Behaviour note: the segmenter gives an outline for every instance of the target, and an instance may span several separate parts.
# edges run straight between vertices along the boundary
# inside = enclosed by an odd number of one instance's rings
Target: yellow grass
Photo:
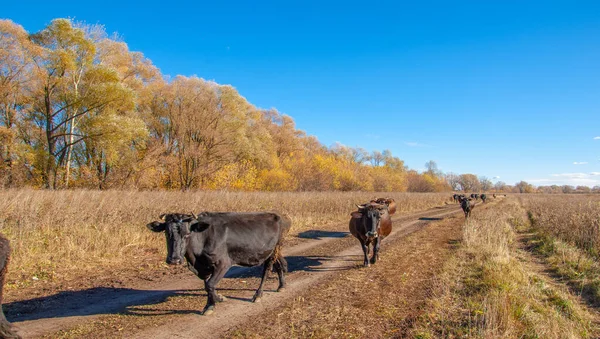
[[[437,279],[434,295],[429,301],[426,313],[415,328],[414,337],[423,338],[447,337],[455,338],[592,338],[597,330],[592,323],[592,316],[565,288],[553,283],[551,279],[539,273],[516,247],[516,229],[525,227],[528,222],[526,212],[514,199],[500,204],[497,208],[484,210],[474,210],[472,218],[464,224],[462,246],[455,257],[449,260],[443,272]]]
[[[101,274],[103,268],[110,268],[125,264],[134,265],[149,256],[155,256],[158,262],[162,261],[166,247],[162,236],[152,233],[144,226],[166,212],[197,213],[201,211],[255,211],[276,210],[289,215],[293,223],[291,236],[308,229],[318,229],[346,221],[355,204],[380,196],[393,197],[398,203],[398,215],[443,204],[448,200],[448,194],[337,192],[298,193],[294,192],[265,193],[259,192],[186,192],[91,191],[87,190],[45,191],[23,189],[0,191],[0,231],[11,240],[12,256],[8,287],[36,279],[58,280],[81,274]]]
[[[594,256],[599,256],[600,252],[600,196],[596,195],[535,195],[522,197],[523,204],[530,213],[530,217],[534,227],[547,234],[557,237],[562,240],[575,245],[587,251]]]

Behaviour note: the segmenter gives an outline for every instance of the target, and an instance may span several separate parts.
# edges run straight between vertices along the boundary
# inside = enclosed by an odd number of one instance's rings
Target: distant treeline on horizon
[[[536,188],[524,182],[512,186],[470,174],[442,174],[433,160],[426,164],[427,171],[421,173],[406,167],[403,161],[388,150],[371,152],[342,145],[324,146],[316,138],[296,129],[293,119],[273,109],[260,109],[251,104],[232,87],[194,77],[178,76],[168,81],[142,53],[130,51],[126,43],[109,37],[102,26],[76,23],[66,19],[55,19],[41,31],[31,34],[10,20],[0,20],[0,187],[131,189],[220,189],[250,191],[377,191],[442,192],[462,189],[468,191],[525,192],[544,191],[566,193],[584,191],[584,187]],[[597,187],[586,192],[600,191]]]

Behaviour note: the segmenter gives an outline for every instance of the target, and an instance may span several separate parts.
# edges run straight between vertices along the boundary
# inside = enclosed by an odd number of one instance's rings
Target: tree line
[[[116,36],[109,36],[102,26],[75,23],[67,19],[55,19],[40,31],[30,34],[21,26],[9,20],[0,20],[0,187],[36,187],[54,189],[74,188],[123,189],[209,189],[287,191],[342,190],[434,192],[456,189],[475,190],[499,189],[488,180],[471,174],[457,175],[440,173],[434,161],[426,163],[427,171],[421,173],[406,167],[403,161],[388,150],[371,152],[338,144],[328,147],[297,129],[292,118],[273,109],[260,109],[250,103],[233,87],[194,77],[178,76],[169,80],[140,52],[130,51],[126,43]],[[458,185],[453,176],[463,178]]]

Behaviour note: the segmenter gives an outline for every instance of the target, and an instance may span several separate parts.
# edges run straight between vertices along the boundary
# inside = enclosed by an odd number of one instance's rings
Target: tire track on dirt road
[[[288,286],[286,291],[278,293],[265,292],[261,303],[251,303],[244,300],[231,299],[218,305],[216,313],[210,316],[203,316],[196,314],[184,316],[186,324],[185,328],[171,324],[141,332],[133,337],[140,338],[198,338],[200,333],[208,338],[217,336],[223,331],[244,321],[249,313],[254,315],[296,296],[315,283],[328,277],[337,270],[356,266],[362,256],[360,246],[347,236],[325,238],[305,239],[293,246],[284,249],[284,256],[298,258],[320,248],[328,249],[342,246],[346,249],[329,254],[329,260],[317,261],[314,270],[302,270],[288,275]],[[162,302],[168,297],[201,288],[201,281],[195,276],[190,274],[167,281],[153,282],[141,282],[129,288],[114,289],[110,288],[100,288],[90,292],[55,300],[33,312],[17,316],[10,319],[24,338],[36,337],[71,328],[79,324],[92,321],[104,315],[117,313],[130,307]],[[393,232],[384,240],[383,244],[416,231],[430,222],[460,212],[460,206],[453,204],[393,218],[395,225]],[[252,273],[257,268],[233,267],[225,277],[232,278],[240,278]],[[337,225],[335,229],[347,229],[347,223]]]

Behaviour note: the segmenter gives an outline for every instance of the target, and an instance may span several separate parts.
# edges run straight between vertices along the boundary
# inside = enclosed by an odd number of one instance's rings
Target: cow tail
[[[274,252],[272,256],[274,263],[273,267],[274,271],[281,270],[286,273],[288,272],[288,264],[282,252],[282,247],[285,237],[289,231],[291,227],[291,220],[288,215],[284,215],[279,218],[281,229],[280,239],[275,247]]]
[[[288,271],[288,265],[286,260],[281,251],[281,245],[282,244],[278,243],[275,248],[275,250],[273,256],[274,260],[273,269],[275,271],[281,270],[285,273],[289,272]]]

